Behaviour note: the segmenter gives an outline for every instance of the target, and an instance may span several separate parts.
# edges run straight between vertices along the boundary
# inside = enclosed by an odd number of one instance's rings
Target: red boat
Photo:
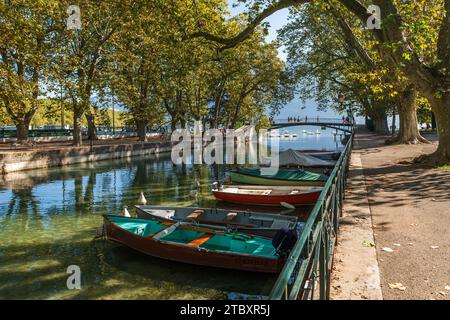
[[[251,205],[276,206],[283,206],[283,204],[288,204],[293,206],[310,205],[315,204],[319,197],[322,190],[322,188],[313,187],[295,186],[291,187],[287,186],[237,186],[232,185],[220,187],[222,188],[212,190],[214,196],[219,200],[240,204]]]

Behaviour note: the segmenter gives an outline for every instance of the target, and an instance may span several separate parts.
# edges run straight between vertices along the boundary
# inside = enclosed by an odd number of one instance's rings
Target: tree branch
[[[369,54],[357,38],[351,28],[345,20],[343,16],[334,8],[331,5],[331,11],[336,20],[341,28],[346,39],[356,51],[360,57],[368,67],[370,69],[374,69],[376,66],[376,64]]]
[[[236,46],[251,36],[256,27],[265,19],[280,10],[302,4],[307,3],[312,1],[310,0],[282,0],[274,3],[261,12],[249,25],[236,36],[231,38],[225,38],[213,35],[209,33],[201,31],[195,33],[190,36],[190,38],[197,38],[202,37],[208,40],[224,45],[220,50],[221,51],[232,48]]]

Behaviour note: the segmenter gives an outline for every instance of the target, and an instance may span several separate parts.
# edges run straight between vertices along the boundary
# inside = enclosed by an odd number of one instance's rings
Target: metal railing
[[[29,130],[28,135],[30,138],[51,137],[65,137],[72,136],[74,130],[70,129],[35,129],[33,130]],[[115,132],[111,129],[107,131],[103,130],[98,130],[97,133],[98,136],[107,135],[115,135],[120,136],[118,135],[136,136],[138,132],[128,129],[116,128]],[[0,129],[0,139],[17,138],[17,131],[14,129]],[[83,129],[82,134],[87,135],[87,129]],[[155,133],[155,130],[148,130],[147,133]]]
[[[273,125],[288,124],[297,124],[295,123],[304,124],[322,124],[320,123],[327,124],[348,125],[352,125],[353,121],[351,119],[343,118],[330,118],[312,117],[304,118],[306,117],[300,118],[302,117],[293,117],[290,119],[273,119],[272,122]]]
[[[345,185],[347,177],[350,157],[353,145],[353,132],[350,138],[322,192],[315,206],[306,223],[304,230],[289,256],[286,263],[270,293],[269,299],[276,300],[284,299],[288,300],[307,299],[329,299],[330,291],[330,277],[333,259],[334,246],[336,242],[339,226],[339,222],[342,212],[344,197]]]

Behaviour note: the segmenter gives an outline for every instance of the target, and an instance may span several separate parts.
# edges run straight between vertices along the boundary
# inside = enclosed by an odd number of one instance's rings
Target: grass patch
[[[448,164],[443,166],[437,167],[437,170],[446,171],[450,171],[450,163]]]

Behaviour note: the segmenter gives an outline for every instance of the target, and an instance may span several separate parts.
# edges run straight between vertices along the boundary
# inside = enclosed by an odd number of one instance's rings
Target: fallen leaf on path
[[[446,292],[442,291],[441,291],[438,293],[444,296],[448,295],[447,294]]]
[[[417,224],[416,224],[413,223],[409,225],[413,226],[418,226],[418,224]]]
[[[375,247],[375,244],[374,243],[367,240],[364,240],[362,244],[367,247]]]
[[[396,283],[392,284],[390,283],[388,284],[391,289],[396,289],[401,291],[405,291],[406,289],[407,288],[400,283]]]
[[[408,245],[412,246],[413,245],[412,241],[411,243],[408,243]]]
[[[393,252],[394,250],[388,247],[384,247],[386,248],[382,248],[381,250],[387,252]]]
[[[450,291],[450,286],[445,286],[445,290],[446,290]]]
[[[438,249],[440,247],[438,246],[431,246],[431,249]]]
[[[400,247],[402,245],[397,243],[392,245]]]

